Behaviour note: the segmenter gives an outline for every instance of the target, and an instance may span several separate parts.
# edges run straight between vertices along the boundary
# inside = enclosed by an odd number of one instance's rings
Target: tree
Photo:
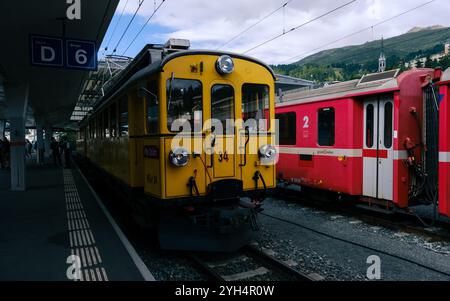
[[[448,68],[450,68],[450,56],[448,55],[444,56],[441,60],[440,59],[439,66],[444,70]]]
[[[433,61],[432,61],[430,56],[427,56],[426,60],[423,64],[423,67],[428,68],[433,68]]]

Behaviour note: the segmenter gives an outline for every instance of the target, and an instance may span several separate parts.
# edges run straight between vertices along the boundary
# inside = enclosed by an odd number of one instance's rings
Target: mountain
[[[360,45],[356,45],[322,51],[307,57],[293,64],[273,66],[276,72],[287,75],[296,76],[320,81],[346,80],[358,77],[364,73],[377,71],[378,65],[378,59],[381,49],[381,40],[377,40]],[[444,51],[444,43],[450,39],[450,29],[437,25],[432,27],[424,28],[416,27],[404,34],[384,40],[384,51],[387,58],[387,65],[388,69],[402,67],[404,62],[407,62],[417,57],[423,57],[442,52]]]
[[[433,30],[446,28],[444,26],[440,25],[433,25],[435,26],[425,27],[425,28],[417,26],[412,28],[412,29],[407,32],[407,33],[411,33],[418,32],[426,30]]]

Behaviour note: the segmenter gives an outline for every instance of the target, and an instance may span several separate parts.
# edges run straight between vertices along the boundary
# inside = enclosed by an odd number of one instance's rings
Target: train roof
[[[399,89],[397,78],[399,74],[399,69],[389,71],[364,75],[362,78],[334,84],[328,85],[318,89],[306,90],[289,93],[289,91],[283,95],[283,101],[277,104],[278,107],[287,106],[302,103],[306,103],[320,101],[343,98],[353,97],[359,95],[366,95],[381,91],[389,91]]]
[[[165,56],[162,55],[163,52],[159,53],[155,60],[154,50],[162,50],[161,48],[157,48],[155,44],[149,44],[144,47],[129,65],[118,77],[115,82],[108,90],[102,98],[98,101],[93,110],[95,112],[105,105],[112,98],[121,94],[125,90],[142,79],[148,76],[163,70],[164,65],[173,59],[184,56],[193,55],[228,55],[234,58],[250,61],[260,65],[267,69],[275,80],[277,80],[275,74],[271,67],[265,63],[255,58],[235,53],[222,51],[202,50],[186,50],[173,52]]]
[[[161,60],[156,61],[141,69],[135,73],[123,84],[122,84],[118,90],[107,98],[108,99],[121,93],[127,88],[131,85],[148,76],[158,72],[162,71],[165,64],[174,59],[179,57],[191,55],[228,55],[232,57],[232,58],[236,58],[251,61],[260,65],[266,68],[271,74],[275,81],[276,78],[274,71],[266,64],[259,60],[254,58],[233,53],[229,52],[218,51],[204,50],[187,50],[173,53],[168,55]]]

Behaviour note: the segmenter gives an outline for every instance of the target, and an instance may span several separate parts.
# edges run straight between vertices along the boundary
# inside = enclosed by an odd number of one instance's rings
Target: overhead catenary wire
[[[239,33],[234,36],[219,47],[218,46],[217,50],[222,48],[230,43],[247,32],[254,27],[273,15],[274,14],[280,10],[285,8],[290,2],[294,1],[295,0],[290,0],[286,2],[281,6],[274,10],[245,29]]]
[[[312,53],[316,51],[336,43],[363,32],[376,27],[380,25],[384,24],[404,15],[430,4],[436,1],[437,0],[431,0],[429,1],[421,4],[417,6],[407,10],[401,13],[391,17],[372,25],[359,30],[339,38],[331,42],[325,44],[318,47],[289,58],[289,59],[282,61],[281,64],[301,57],[307,54]]]
[[[306,22],[294,27],[287,31],[283,31],[283,33],[277,35],[255,46],[243,52],[243,54],[245,54],[258,48],[277,39],[285,35],[316,21],[343,8],[359,0],[352,0],[329,11],[312,19],[311,19]]]
[[[130,26],[137,14],[145,0],[139,0],[138,6],[131,19],[125,29],[117,43],[115,47],[114,48],[113,53],[115,53],[117,49],[129,28]]]
[[[113,38],[119,24],[126,8],[128,4],[129,0],[126,0],[125,4],[122,9],[121,13],[117,22],[116,23],[114,28],[112,32],[109,40],[104,50],[107,51],[110,44]]]
[[[137,38],[141,33],[147,25],[152,18],[160,8],[166,0],[162,0],[160,4],[154,9],[154,11],[149,17],[138,32],[129,44],[125,50],[122,54],[123,55],[124,55],[135,41]]]

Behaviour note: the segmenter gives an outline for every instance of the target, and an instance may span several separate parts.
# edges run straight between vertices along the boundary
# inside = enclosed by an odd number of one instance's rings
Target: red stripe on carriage
[[[381,158],[385,159],[388,158],[388,154],[387,150],[380,150],[364,149],[363,152],[363,157]]]

